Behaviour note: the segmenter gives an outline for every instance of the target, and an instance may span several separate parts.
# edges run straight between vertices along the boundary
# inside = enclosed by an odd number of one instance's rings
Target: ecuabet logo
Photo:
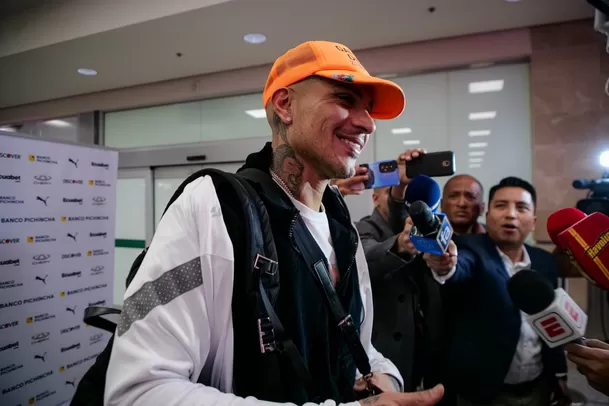
[[[15,349],[19,349],[19,341],[16,341],[0,347],[0,353],[8,350]]]
[[[109,169],[109,164],[101,162],[91,162],[91,166],[94,167],[105,169]]]
[[[0,174],[0,180],[10,181],[16,183],[20,183],[21,181],[21,176],[17,175],[7,174]]]
[[[82,205],[83,201],[83,199],[81,198],[68,198],[64,197],[63,199],[63,203],[70,203],[75,204]]]
[[[11,266],[9,265],[15,266],[19,266],[20,264],[20,259],[18,258],[16,259],[14,259],[0,260],[0,266]]]

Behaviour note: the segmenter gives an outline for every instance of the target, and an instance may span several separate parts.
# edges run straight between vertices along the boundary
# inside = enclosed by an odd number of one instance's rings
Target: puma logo
[[[68,237],[73,239],[76,243],[77,242],[76,237],[79,234],[77,233],[76,233],[73,235],[69,233],[67,233],[67,235]]]
[[[48,274],[46,274],[44,278],[40,277],[41,276],[37,276],[36,275],[35,280],[39,280],[43,282],[43,284],[47,285],[46,284],[46,279],[48,278]]]
[[[75,387],[75,379],[71,380],[73,381],[69,381],[67,380],[65,381],[65,385],[70,385],[74,387]]]
[[[75,316],[75,310],[77,306],[75,306],[72,308],[66,307],[66,311],[72,312]]]
[[[36,359],[40,359],[44,362],[46,362],[45,359],[47,353],[46,352],[42,355],[38,355],[36,354],[34,358]]]
[[[49,197],[43,198],[39,196],[37,196],[36,200],[43,202],[46,207],[47,205],[47,201]]]
[[[73,164],[74,164],[75,167],[78,168],[78,164],[79,160],[74,161],[73,159],[69,158],[69,162]]]

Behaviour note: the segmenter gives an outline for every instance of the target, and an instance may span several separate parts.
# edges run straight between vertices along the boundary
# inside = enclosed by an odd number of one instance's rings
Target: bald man
[[[483,199],[483,189],[482,185],[477,179],[470,175],[462,174],[464,175],[457,175],[448,180],[444,187],[441,203],[441,211],[446,214],[454,230],[454,234],[475,234],[484,233],[485,229],[478,221],[479,216],[485,212],[485,205]]]

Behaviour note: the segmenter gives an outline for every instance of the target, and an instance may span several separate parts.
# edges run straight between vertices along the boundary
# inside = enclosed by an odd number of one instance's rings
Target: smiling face
[[[371,133],[375,131],[375,124],[369,113],[372,105],[372,98],[368,89],[363,86],[348,85],[335,81],[314,77],[296,84],[287,89],[281,89],[289,100],[284,106],[275,106],[275,111],[283,115],[289,114],[291,119],[287,131],[287,140],[299,160],[321,179],[330,179],[347,178],[354,175],[356,162]]]
[[[503,187],[496,191],[489,205],[489,209],[486,219],[488,233],[498,246],[514,247],[518,247],[522,245],[528,236],[535,228],[536,219],[534,211],[534,205],[532,197],[530,193],[524,189],[519,187]]]

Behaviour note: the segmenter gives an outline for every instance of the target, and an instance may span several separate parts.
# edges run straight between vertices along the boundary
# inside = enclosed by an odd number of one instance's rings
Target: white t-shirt
[[[336,264],[336,257],[332,242],[328,218],[322,203],[321,209],[319,212],[315,211],[307,206],[288,195],[293,204],[299,211],[306,225],[325,256],[330,266],[330,276],[335,287],[339,279],[339,273]]]

